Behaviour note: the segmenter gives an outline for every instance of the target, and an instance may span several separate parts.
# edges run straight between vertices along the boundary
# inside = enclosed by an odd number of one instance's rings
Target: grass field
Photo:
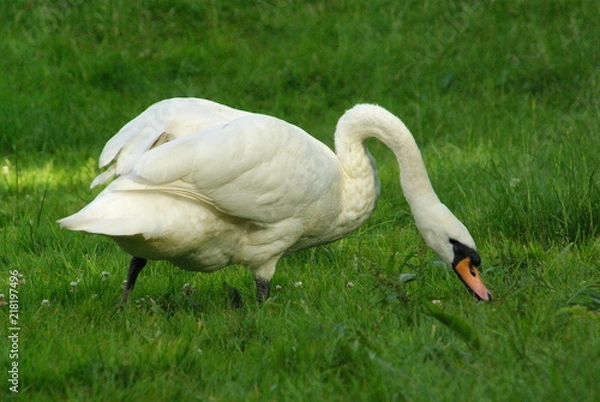
[[[600,30],[599,1],[535,0],[421,2],[417,1],[235,1],[147,0],[139,1],[17,0],[2,3],[0,17],[0,228],[0,290],[7,304],[0,307],[0,381],[0,400],[55,401],[598,401],[600,397],[600,122]],[[369,145],[378,162],[383,191],[376,212],[364,226],[344,240],[287,257],[278,266],[271,300],[260,306],[255,303],[252,276],[244,267],[231,267],[210,275],[186,273],[164,262],[153,262],[143,271],[126,310],[115,312],[129,257],[109,240],[60,230],[55,221],[78,210],[99,192],[88,188],[103,144],[124,124],[155,101],[174,96],[194,96],[285,118],[330,145],[337,117],[357,102],[379,103],[400,117],[416,136],[437,194],[470,229],[483,259],[482,277],[496,298],[490,303],[477,303],[420,239],[398,183],[398,170],[392,153],[376,141]],[[243,309],[231,309],[223,282],[242,291]],[[193,287],[190,295],[181,291],[187,282]]]

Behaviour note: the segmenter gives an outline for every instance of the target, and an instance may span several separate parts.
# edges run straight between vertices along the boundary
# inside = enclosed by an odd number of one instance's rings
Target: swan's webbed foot
[[[256,278],[255,281],[256,285],[257,301],[260,303],[264,302],[265,300],[269,298],[270,292],[270,281],[266,279],[262,278]]]
[[[129,295],[131,291],[134,287],[138,276],[140,272],[145,266],[147,263],[146,259],[133,256],[130,262],[129,269],[126,282],[124,286],[123,291],[122,298],[120,303],[120,307],[123,307],[126,303]]]

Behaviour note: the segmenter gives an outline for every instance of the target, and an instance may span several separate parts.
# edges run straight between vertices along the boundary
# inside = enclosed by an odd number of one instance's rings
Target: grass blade
[[[444,325],[466,342],[470,346],[476,350],[480,350],[480,340],[478,335],[474,328],[467,322],[463,319],[445,312],[437,305],[428,301],[423,302],[423,304],[426,309],[426,314],[434,318]]]

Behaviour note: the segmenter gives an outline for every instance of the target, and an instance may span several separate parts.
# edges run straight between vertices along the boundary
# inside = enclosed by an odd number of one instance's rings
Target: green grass
[[[600,3],[559,0],[475,2],[359,1],[298,2],[293,0],[246,2],[187,1],[23,1],[3,2],[0,18],[0,153],[1,294],[9,295],[10,271],[18,271],[25,282],[19,285],[19,395],[9,391],[10,345],[3,330],[0,343],[1,399],[37,401],[237,400],[412,401],[501,401],[598,400],[600,364],[600,140],[598,19]],[[205,97],[240,108],[275,115],[299,125],[329,145],[337,118],[356,102],[378,103],[400,116],[414,133],[439,196],[471,230],[483,258],[482,275],[496,300],[478,304],[420,239],[399,186],[393,155],[379,143],[371,143],[384,188],[376,213],[362,228],[344,240],[285,258],[277,267],[272,298],[262,306],[255,305],[251,274],[239,266],[208,275],[187,273],[162,262],[153,262],[142,273],[126,310],[114,312],[129,258],[109,240],[60,230],[54,221],[78,210],[98,193],[88,189],[102,146],[121,126],[155,101],[174,96]],[[244,308],[230,309],[223,281],[241,290]],[[0,307],[0,328],[10,328],[8,305]],[[192,295],[181,294],[185,282],[194,286]],[[71,292],[70,282],[79,281],[76,292]]]

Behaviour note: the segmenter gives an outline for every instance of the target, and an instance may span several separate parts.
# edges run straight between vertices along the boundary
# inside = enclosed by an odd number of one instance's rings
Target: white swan
[[[236,110],[210,101],[191,98],[177,98],[162,101],[152,106],[122,128],[106,145],[100,157],[100,168],[115,162],[92,182],[92,187],[117,177],[92,202],[77,213],[59,221],[63,228],[108,236],[133,257],[123,295],[125,302],[147,260],[168,260],[181,269],[206,272],[217,270],[232,264],[243,264],[253,269],[259,302],[267,297],[278,260],[283,256],[302,249],[335,241],[357,229],[372,213],[381,190],[373,159],[363,143],[369,137],[376,137],[393,151],[399,163],[401,185],[419,230],[426,242],[457,274],[478,299],[490,300],[491,296],[480,278],[476,268],[481,263],[474,242],[467,229],[439,200],[431,186],[420,152],[410,132],[398,118],[379,106],[364,104],[353,107],[340,118],[335,134],[335,153],[298,127],[273,117]]]

